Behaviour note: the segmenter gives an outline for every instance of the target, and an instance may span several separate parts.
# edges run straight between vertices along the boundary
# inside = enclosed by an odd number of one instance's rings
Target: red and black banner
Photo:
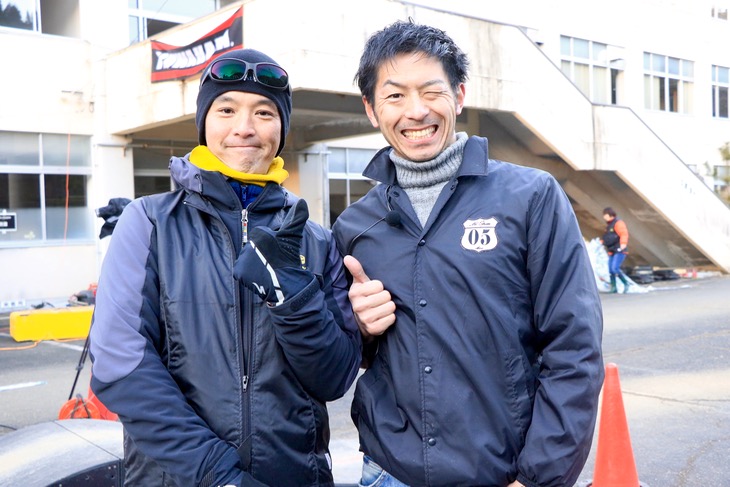
[[[180,79],[192,76],[202,71],[210,59],[229,50],[242,47],[243,28],[242,23],[243,7],[241,7],[226,21],[201,38],[185,46],[174,46],[156,41],[151,41],[152,56],[151,81],[156,82]]]

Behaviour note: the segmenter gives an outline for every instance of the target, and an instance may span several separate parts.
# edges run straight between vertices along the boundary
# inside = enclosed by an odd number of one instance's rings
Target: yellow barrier
[[[10,334],[15,341],[32,341],[66,339],[77,339],[86,338],[89,332],[94,305],[84,306],[18,311],[10,313]]]

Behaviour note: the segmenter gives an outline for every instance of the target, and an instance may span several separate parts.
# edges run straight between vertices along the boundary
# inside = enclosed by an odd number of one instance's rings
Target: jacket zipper
[[[241,380],[242,390],[242,423],[240,441],[237,450],[242,462],[242,467],[246,472],[250,468],[252,443],[250,394],[247,392],[250,380],[249,372],[251,368],[252,361],[253,323],[252,292],[246,289],[244,293],[242,306],[245,314],[242,316],[241,327],[243,334],[241,347],[242,353],[242,364],[243,372]]]
[[[249,463],[251,455],[250,453],[251,447],[250,394],[248,394],[248,388],[250,381],[250,374],[252,369],[254,313],[253,306],[253,293],[245,287],[243,293],[242,320],[241,324],[242,334],[242,344],[241,348],[243,353],[242,362],[243,373],[241,380],[242,392],[243,396],[242,401],[242,412],[243,416],[242,435],[242,442],[239,448],[239,455],[243,454],[244,463]],[[244,207],[241,212],[242,238],[242,250],[248,242],[248,210]],[[250,465],[246,464],[243,468],[247,471]]]
[[[249,386],[250,372],[252,367],[253,331],[253,318],[254,312],[253,307],[251,304],[248,308],[248,316],[247,323],[244,323],[244,328],[243,332],[244,338],[244,342],[243,346],[244,350],[244,374],[242,380],[243,393],[247,392],[248,384]],[[252,301],[252,292],[247,290],[246,293],[246,298],[249,302]]]
[[[243,392],[246,393],[249,383],[249,374],[251,370],[251,362],[253,335],[252,331],[253,325],[253,312],[251,295],[251,291],[245,290],[246,295],[245,300],[252,304],[245,308],[243,308],[248,310],[247,319],[244,319],[243,326],[243,343],[242,343],[244,354],[243,366],[242,387]]]
[[[242,344],[244,352],[242,386],[244,394],[247,390],[249,379],[248,371],[250,371],[251,337],[248,335],[252,335],[250,328],[253,326],[253,314],[250,315],[248,326],[244,319],[243,327],[244,343]],[[242,250],[248,242],[248,210],[244,207],[241,211],[242,239]],[[249,293],[246,291],[246,299],[249,299]],[[248,307],[252,309],[252,305]]]
[[[241,212],[242,235],[242,249],[248,241],[248,210],[244,207]]]

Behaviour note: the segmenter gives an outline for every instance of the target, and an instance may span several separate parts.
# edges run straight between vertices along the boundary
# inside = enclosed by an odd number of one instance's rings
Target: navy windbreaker
[[[237,196],[221,173],[200,170],[185,159],[173,158],[169,167],[181,190],[137,199],[126,207],[117,225],[101,272],[91,333],[92,388],[104,404],[119,415],[125,429],[125,467],[128,486],[177,485],[181,487],[239,482],[249,486],[252,477],[268,485],[315,486],[332,484],[331,461],[328,450],[329,432],[325,402],[341,397],[353,382],[360,362],[360,337],[349,305],[342,263],[329,231],[309,221],[305,229],[301,252],[315,277],[301,293],[273,310],[234,279],[233,266],[243,244],[242,217],[247,214],[249,228],[261,225],[277,228],[295,198],[279,185],[270,182],[245,213]]]
[[[462,166],[440,195],[423,229],[404,191],[397,185],[395,171],[386,149],[377,154],[363,174],[382,183],[341,214],[332,228],[341,252],[358,258],[369,278],[381,280],[396,304],[396,322],[377,341],[377,351],[357,386],[351,413],[359,432],[361,449],[400,481],[412,486],[504,486],[516,478],[529,487],[573,486],[590,451],[603,372],[601,348],[602,313],[596,285],[583,240],[570,202],[554,178],[543,171],[488,159],[486,138],[471,137],[465,146]],[[400,219],[388,217],[388,212],[399,212]]]

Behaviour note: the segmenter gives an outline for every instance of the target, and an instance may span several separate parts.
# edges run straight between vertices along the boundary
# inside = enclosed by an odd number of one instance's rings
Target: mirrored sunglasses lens
[[[259,82],[268,86],[276,88],[285,88],[288,84],[288,75],[283,69],[275,65],[269,64],[259,64],[256,68],[256,76]]]
[[[239,80],[243,79],[246,73],[246,67],[244,64],[234,61],[221,61],[213,64],[210,74],[215,80]]]

